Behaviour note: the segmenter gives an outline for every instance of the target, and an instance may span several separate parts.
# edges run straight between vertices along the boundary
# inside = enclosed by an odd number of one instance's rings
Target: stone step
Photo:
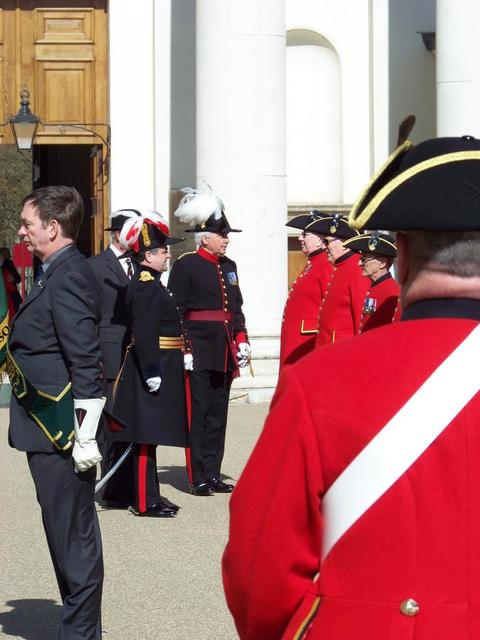
[[[271,376],[278,376],[279,368],[279,359],[258,359],[254,358],[252,361],[252,367],[254,371],[255,377],[264,375]]]

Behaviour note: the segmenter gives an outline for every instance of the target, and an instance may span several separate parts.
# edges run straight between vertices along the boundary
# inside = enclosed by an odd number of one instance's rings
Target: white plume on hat
[[[109,214],[109,218],[110,226],[115,218],[119,216],[122,216],[128,218],[137,218],[140,212],[136,210],[132,209],[121,209],[112,212]]]
[[[215,193],[210,185],[204,181],[208,189],[208,193],[188,187],[180,190],[186,194],[180,202],[174,214],[181,222],[193,225],[205,223],[212,214],[214,214],[215,219],[220,219],[224,208],[224,203]]]
[[[152,223],[160,227],[163,232],[167,235],[169,234],[168,220],[163,215],[156,211],[148,209],[138,215],[133,216],[125,222],[120,232],[119,239],[122,245],[129,248],[136,244],[141,231],[144,221]]]

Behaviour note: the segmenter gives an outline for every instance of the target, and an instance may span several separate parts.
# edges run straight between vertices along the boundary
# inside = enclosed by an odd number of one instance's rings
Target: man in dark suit
[[[106,230],[111,232],[111,243],[103,252],[88,259],[93,270],[101,293],[101,317],[99,333],[102,361],[103,393],[107,400],[107,409],[110,405],[115,379],[119,371],[130,338],[129,334],[125,302],[126,291],[134,272],[133,263],[130,257],[120,258],[128,249],[121,244],[119,236],[125,222],[140,215],[137,210],[123,209],[110,213],[110,225]],[[104,507],[126,508],[132,503],[133,497],[130,493],[130,477],[133,472],[131,461],[127,459],[106,485],[102,495]],[[102,433],[99,437],[102,456],[102,475],[111,468],[126,449],[125,443],[110,441],[104,438]]]
[[[15,317],[11,328],[7,369],[12,386],[9,438],[10,445],[26,454],[42,513],[42,518],[63,604],[58,639],[101,640],[100,616],[103,573],[101,537],[93,498],[97,462],[101,460],[95,436],[104,401],[102,397],[100,349],[97,331],[100,314],[100,297],[91,268],[75,245],[83,214],[83,199],[73,187],[49,186],[35,190],[23,200],[19,235],[27,247],[42,263],[40,272],[29,295]]]
[[[190,436],[192,495],[209,496],[215,493],[230,493],[234,486],[221,480],[220,474],[224,448],[230,386],[233,378],[239,375],[237,368],[249,365],[250,350],[242,307],[243,301],[235,262],[224,255],[229,242],[228,233],[240,231],[231,228],[223,210],[223,204],[210,189],[209,194],[188,189],[175,214],[182,221],[196,224],[189,231],[196,232],[198,252],[181,255],[172,267],[168,285],[178,307],[183,314],[186,332],[191,343],[195,364],[190,373],[191,413]]]

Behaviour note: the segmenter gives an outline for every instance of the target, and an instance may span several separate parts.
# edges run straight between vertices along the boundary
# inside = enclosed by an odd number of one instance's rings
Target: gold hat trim
[[[385,199],[396,189],[414,176],[426,170],[447,164],[469,160],[480,160],[480,151],[462,151],[445,154],[428,159],[406,170],[387,183],[373,198],[357,218],[356,215],[368,190],[375,180],[372,180],[354,205],[349,216],[349,225],[356,229],[362,228]],[[390,161],[385,166],[386,168],[394,158],[392,153]],[[376,177],[382,173],[380,171]],[[403,146],[407,144],[408,140]]]
[[[373,237],[373,233],[370,234],[365,233],[360,235],[350,238],[343,242],[343,246],[349,246],[350,244],[354,244],[360,240],[368,240]],[[398,249],[395,244],[383,238],[379,237],[378,236],[379,244],[383,243],[387,244],[396,250]]]

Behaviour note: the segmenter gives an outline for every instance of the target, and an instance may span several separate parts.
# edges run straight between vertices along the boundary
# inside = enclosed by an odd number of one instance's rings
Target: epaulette
[[[191,252],[186,252],[182,254],[176,258],[177,261],[188,255],[193,255],[197,253],[196,251],[189,251]]]
[[[147,282],[154,281],[155,279],[153,275],[148,271],[141,271],[139,275],[139,281],[142,282]]]

